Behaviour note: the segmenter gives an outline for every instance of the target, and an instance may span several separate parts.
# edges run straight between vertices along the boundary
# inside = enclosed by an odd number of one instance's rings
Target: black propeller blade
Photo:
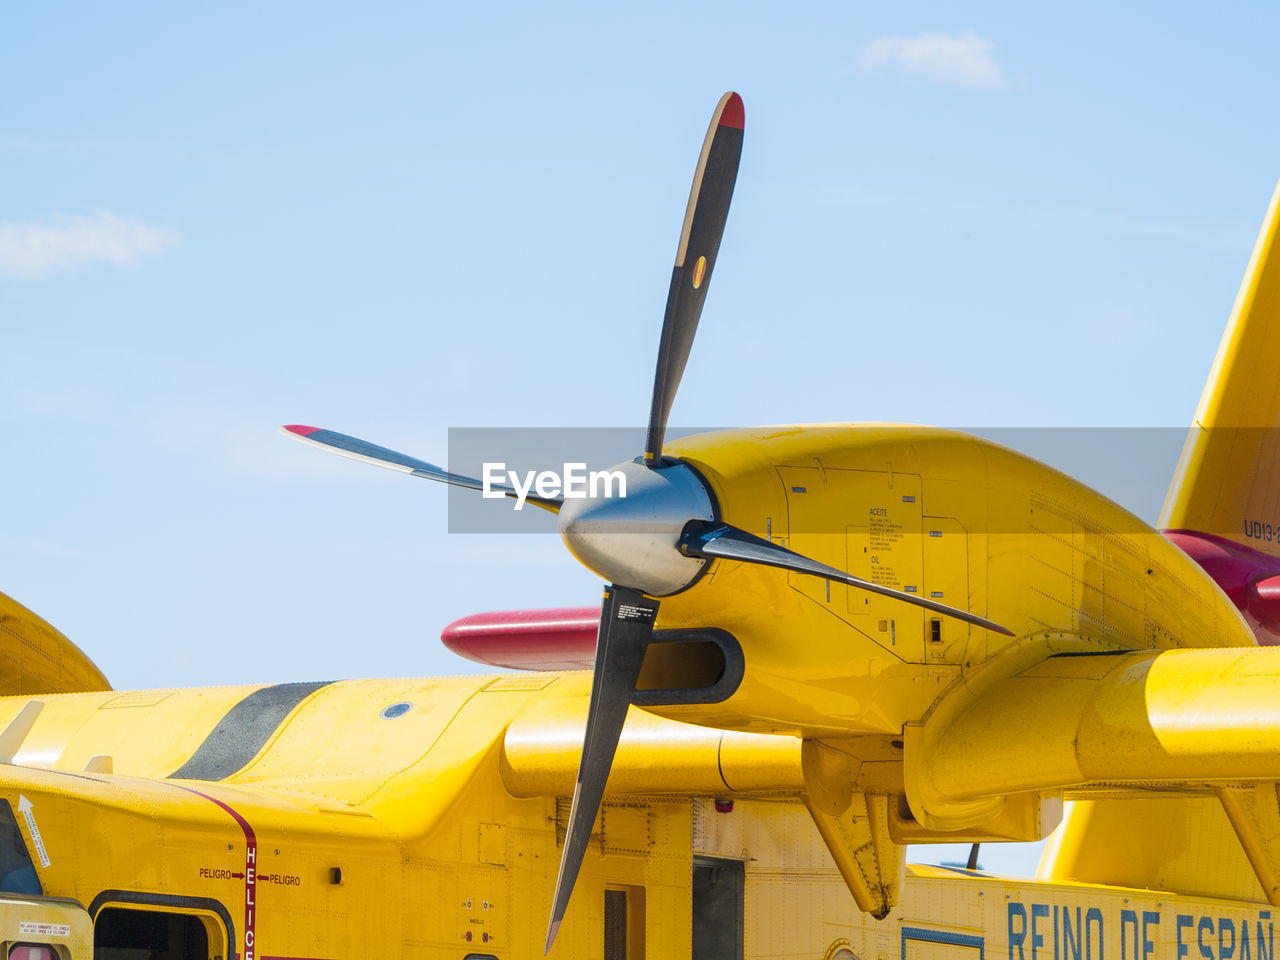
[[[724,94],[715,108],[694,177],[673,271],[660,342],[643,462],[650,467],[660,459],[667,419],[688,358],[715,263],[736,179],[742,147],[745,117],[742,99],[733,92]]]
[[[280,427],[280,432],[310,445],[353,459],[416,476],[474,490],[484,490],[484,485],[481,480],[463,475],[452,473],[432,464],[339,432],[295,424]],[[525,501],[557,514],[563,502],[561,498],[542,498],[530,493],[525,496]],[[516,489],[504,484],[491,484],[491,488],[509,497],[519,499]]]
[[[659,602],[633,589],[613,585],[605,589],[594,663],[594,674],[582,755],[568,822],[547,934],[545,951],[549,952],[563,920],[601,802],[612,762],[651,634]]]
[[[688,526],[679,543],[680,552],[690,557],[726,559],[771,566],[837,581],[870,592],[890,597],[1008,636],[1014,635],[1011,631],[989,620],[926,598],[887,587],[853,576],[838,569],[816,561],[729,524],[697,521]]]

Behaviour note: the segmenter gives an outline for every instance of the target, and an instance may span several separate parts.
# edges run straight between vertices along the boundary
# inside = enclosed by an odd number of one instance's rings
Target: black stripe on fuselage
[[[259,752],[289,713],[305,698],[330,682],[279,684],[263,688],[248,695],[227,712],[194,753],[170,778],[209,781],[219,781],[242,769]]]

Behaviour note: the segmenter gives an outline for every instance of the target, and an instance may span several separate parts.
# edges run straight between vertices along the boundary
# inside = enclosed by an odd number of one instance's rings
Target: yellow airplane
[[[1280,634],[1280,456],[1280,215],[1273,201],[1156,530],[1070,477],[1000,445],[952,431],[881,423],[749,428],[665,442],[666,421],[688,356],[729,209],[745,123],[741,98],[727,93],[717,105],[697,167],[674,266],[643,455],[608,472],[622,481],[583,496],[457,474],[337,432],[293,425],[285,431],[316,446],[422,477],[482,490],[554,511],[569,550],[607,582],[602,609],[474,616],[449,626],[445,642],[478,660],[533,670],[504,675],[116,692],[86,656],[36,614],[0,596],[0,941],[9,960],[336,960],[351,957],[494,958],[954,960],[1276,960],[1273,913],[1280,904],[1280,652],[1268,647]],[[905,864],[906,844],[1035,840],[1051,835],[1037,879]]]

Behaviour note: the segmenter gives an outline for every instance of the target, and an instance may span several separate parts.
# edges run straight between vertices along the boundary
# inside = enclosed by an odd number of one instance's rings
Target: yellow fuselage
[[[49,696],[0,792],[15,810],[27,799],[49,862],[38,871],[45,895],[72,899],[100,918],[105,909],[197,916],[209,936],[209,956],[342,958],[355,956],[457,958],[472,954],[521,959],[540,956],[573,768],[536,755],[532,743],[554,744],[581,730],[589,676],[582,674],[337,682],[316,687],[265,733],[265,742],[244,766],[214,781],[170,779],[213,743],[261,738],[265,730],[250,716],[231,722],[237,705],[266,687]],[[1034,884],[934,868],[909,868],[900,904],[882,921],[859,912],[800,801],[799,750],[793,739],[729,734],[674,723],[632,712],[614,770],[623,791],[646,779],[670,796],[610,791],[556,950],[563,957],[602,957],[606,929],[621,897],[631,960],[689,958],[695,926],[736,924],[722,901],[710,915],[692,878],[708,864],[742,864],[741,919],[747,957],[835,957],[842,946],[862,958],[1126,960],[1203,960],[1197,936],[1213,949],[1213,960],[1245,960],[1217,943],[1220,930],[1252,938],[1251,960],[1273,960],[1270,915],[1246,882],[1228,903],[1074,883]],[[4,925],[37,915],[76,921],[80,907],[0,898],[0,938],[21,939]],[[1249,870],[1218,811],[1218,865],[1235,858],[1245,878]],[[59,941],[78,960],[88,926],[82,921]],[[16,717],[28,698],[0,700],[0,723]],[[111,758],[112,773],[80,772],[92,756]],[[727,813],[716,810],[716,777],[735,803]],[[399,716],[383,717],[394,704],[410,704]]]

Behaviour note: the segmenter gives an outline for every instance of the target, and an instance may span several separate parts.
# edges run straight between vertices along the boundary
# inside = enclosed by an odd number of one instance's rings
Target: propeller
[[[335,431],[305,425],[296,424],[279,427],[280,432],[309,445],[349,458],[411,475],[470,489],[482,491],[486,488],[481,480],[447,471],[435,465],[381,446]],[[554,513],[558,512],[563,502],[561,498],[542,498],[527,492],[524,499],[528,502]],[[520,499],[520,495],[510,485],[494,483],[490,488],[514,499]]]
[[[637,537],[642,541],[637,562],[618,571],[630,587],[609,586],[601,619],[582,758],[570,812],[544,951],[549,953],[565,914],[600,805],[616,746],[635,687],[658,605],[641,592],[649,579],[648,592],[663,594],[682,589],[692,578],[670,590],[653,589],[651,571],[655,564],[670,566],[668,533],[672,518],[666,508],[687,509],[690,498],[671,495],[676,486],[660,485],[657,503],[652,493],[638,501],[650,501],[651,509],[634,510],[636,485],[629,481],[627,502],[614,501],[596,507],[611,516],[583,524],[576,512],[561,521],[561,531],[575,555],[590,551],[592,539],[608,553],[618,535],[599,527],[620,525],[631,541],[627,554],[637,554]],[[643,466],[659,468],[667,419],[694,340],[727,217],[742,150],[745,114],[741,96],[732,92],[723,95],[715,108],[696,167],[672,273],[656,365]],[[611,603],[620,609],[649,611],[645,630],[611,612]],[[659,530],[658,542],[636,527],[655,527]],[[604,564],[585,563],[592,570],[614,566],[606,555]],[[655,476],[637,476],[652,491]],[[624,472],[634,475],[638,472],[623,466]],[[651,474],[669,473],[655,468]],[[644,608],[634,603],[645,599]]]
[[[893,598],[1008,636],[1013,633],[997,623],[925,598],[860,579],[721,521],[707,483],[689,464],[661,457],[667,421],[688,358],[719,249],[736,179],[744,130],[744,107],[737,93],[726,93],[718,102],[701,150],[682,227],[664,316],[643,456],[612,468],[626,477],[626,496],[528,500],[558,515],[559,532],[570,550],[581,562],[608,582],[599,626],[583,751],[566,831],[546,940],[549,953],[565,916],[605,790],[608,775],[659,608],[659,599],[689,588],[715,559],[757,564],[820,577]],[[294,425],[281,430],[299,440],[365,462],[469,489],[484,489],[480,481],[341,433]],[[518,496],[511,487],[494,487],[509,496]]]

